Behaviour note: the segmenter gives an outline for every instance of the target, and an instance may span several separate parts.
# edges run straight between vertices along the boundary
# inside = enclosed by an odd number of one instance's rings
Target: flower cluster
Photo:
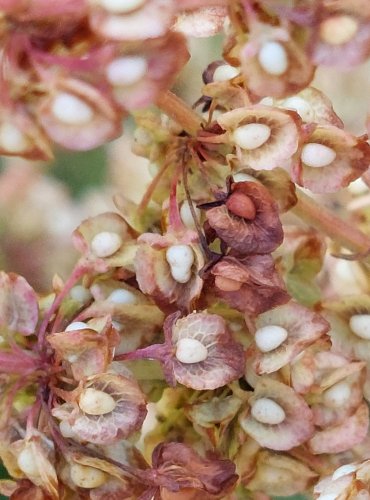
[[[369,489],[370,313],[368,268],[364,265],[366,295],[334,293],[325,281],[340,279],[340,273],[326,261],[330,249],[341,259],[369,259],[370,237],[311,200],[298,186],[318,194],[335,192],[364,175],[370,164],[370,149],[366,135],[357,137],[346,131],[327,97],[310,85],[317,63],[353,66],[369,55],[370,13],[363,1],[331,1],[290,2],[290,7],[271,1],[200,2],[163,0],[72,0],[57,6],[39,0],[0,3],[2,17],[4,120],[0,126],[0,146],[4,153],[34,158],[49,158],[49,139],[75,149],[90,148],[117,136],[123,113],[136,109],[135,152],[149,159],[154,176],[139,206],[117,195],[117,210],[84,220],[73,233],[72,241],[80,256],[67,281],[56,275],[50,295],[38,295],[24,278],[14,273],[0,272],[0,457],[12,479],[0,481],[0,491],[14,499],[116,499],[147,500],[263,498],[312,491],[317,498],[346,499],[367,497]],[[203,73],[202,116],[165,90],[188,57],[183,38],[175,29],[205,37],[223,26],[225,30],[224,61],[212,62]],[[168,116],[153,110],[136,111],[156,101]],[[351,256],[341,254],[341,246],[356,252]]]

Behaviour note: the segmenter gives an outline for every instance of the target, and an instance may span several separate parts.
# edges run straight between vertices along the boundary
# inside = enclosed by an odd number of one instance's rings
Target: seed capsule
[[[176,357],[181,363],[189,364],[201,362],[208,358],[208,351],[206,347],[199,341],[195,339],[191,338],[183,338],[178,341],[176,348]]]
[[[107,475],[102,471],[98,469],[76,463],[73,463],[70,467],[70,475],[72,480],[76,486],[83,488],[96,488],[103,485],[107,480]]]
[[[180,210],[180,216],[185,226],[189,228],[194,229],[195,225],[193,217],[187,200],[185,200],[182,204]],[[200,218],[200,210],[196,207],[194,207],[195,213],[198,219]]]
[[[256,209],[255,205],[251,199],[243,193],[239,192],[233,192],[226,202],[227,209],[234,214],[247,220],[254,220],[256,216]]]
[[[326,406],[330,408],[339,408],[343,406],[347,402],[350,397],[351,393],[351,389],[348,383],[343,381],[334,385],[328,389],[323,393],[323,400]]]
[[[329,44],[334,45],[339,45],[344,44],[348,42],[354,37],[358,30],[359,25],[357,20],[350,16],[346,15],[339,15],[330,17],[322,22],[319,29],[320,37],[323,41]]]
[[[350,318],[349,325],[352,331],[359,337],[366,340],[370,340],[370,314],[358,314],[354,315]]]
[[[84,125],[88,123],[93,119],[94,113],[92,108],[88,104],[74,95],[66,92],[61,92],[54,97],[51,108],[53,115],[61,122],[68,125]]]
[[[112,396],[105,392],[91,388],[86,388],[82,393],[79,399],[79,405],[81,410],[90,415],[103,415],[109,413],[115,409],[116,403]]]
[[[106,67],[106,74],[110,83],[115,86],[130,86],[140,81],[146,74],[148,66],[147,61],[144,57],[134,56],[126,56],[114,60]]]
[[[264,144],[269,138],[271,134],[271,130],[269,126],[259,123],[251,123],[249,124],[243,125],[235,129],[233,133],[233,140],[240,148],[249,150],[253,150],[258,148]]]
[[[229,278],[219,275],[218,274],[215,278],[215,283],[216,287],[223,291],[230,292],[239,290],[243,284],[242,282]]]
[[[17,127],[13,123],[5,122],[0,125],[0,146],[8,152],[11,153],[21,153],[25,151],[29,146],[29,142],[25,134]]]
[[[256,344],[260,351],[264,352],[264,353],[272,351],[281,345],[285,341],[288,336],[288,333],[286,329],[280,326],[274,325],[268,325],[258,329],[255,334],[255,340]]]
[[[32,477],[33,476],[39,476],[40,474],[37,464],[36,458],[31,448],[27,447],[22,450],[18,456],[17,460],[18,466],[21,470],[23,472],[28,476]]]
[[[135,295],[131,292],[125,289],[117,289],[112,292],[107,299],[109,301],[118,304],[135,304],[137,303],[137,299]]]
[[[285,419],[286,416],[283,408],[274,401],[268,398],[259,398],[253,405],[251,409],[251,413],[254,418],[258,421],[265,424],[276,425],[282,423]]]
[[[307,101],[302,98],[298,96],[293,96],[288,98],[283,101],[283,107],[287,109],[291,109],[297,112],[302,119],[307,122],[312,121],[314,117],[314,114],[311,107]]]
[[[93,252],[96,256],[101,258],[108,257],[112,255],[118,251],[122,244],[122,239],[120,235],[114,232],[103,231],[95,235],[91,242],[91,248]]]
[[[190,280],[191,276],[191,269],[194,262],[194,253],[192,249],[189,245],[173,245],[167,249],[166,254],[166,260],[170,266],[171,274],[174,280],[180,283],[186,283]]]
[[[321,168],[327,166],[333,162],[336,157],[336,153],[333,149],[322,144],[316,143],[308,143],[302,148],[301,159],[303,163],[310,167],[317,168]]]
[[[288,68],[288,57],[285,49],[283,45],[278,42],[271,41],[265,43],[260,50],[258,54],[258,59],[259,63],[265,72],[270,73],[268,74],[279,76],[285,73]]]
[[[233,78],[234,78],[240,74],[240,69],[227,64],[223,64],[223,65],[218,66],[215,70],[213,74],[213,81],[216,82],[221,82],[229,80]]]

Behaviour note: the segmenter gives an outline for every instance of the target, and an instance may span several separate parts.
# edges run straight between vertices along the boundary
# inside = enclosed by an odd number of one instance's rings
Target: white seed
[[[88,329],[89,327],[86,322],[77,321],[71,323],[66,327],[65,332],[80,330],[84,329]]]
[[[71,438],[76,439],[77,435],[76,432],[74,432],[71,426],[66,420],[60,422],[59,427],[61,433],[63,437],[67,438]]]
[[[182,221],[186,227],[193,229],[195,228],[195,224],[192,215],[189,204],[187,200],[185,200],[182,204],[180,210],[180,216]],[[194,206],[194,210],[196,215],[198,219],[199,220],[201,212],[198,208]]]
[[[215,70],[213,74],[213,81],[216,82],[221,82],[229,80],[233,78],[234,78],[240,74],[240,68],[234,67],[228,64],[225,64],[218,66]]]
[[[18,456],[17,460],[18,466],[21,470],[25,474],[30,477],[39,476],[40,474],[35,455],[30,447],[27,447],[22,450]]]
[[[125,289],[116,289],[108,296],[107,300],[114,303],[119,304],[136,304],[137,302],[137,297],[131,292]]]
[[[107,393],[96,389],[90,388],[86,388],[82,393],[79,399],[79,405],[82,411],[90,415],[103,415],[109,413],[115,409],[116,403],[113,397]]]
[[[251,123],[238,127],[233,133],[233,140],[240,148],[244,149],[253,150],[258,148],[264,144],[270,138],[271,132],[271,128],[265,124],[259,123]]]
[[[81,99],[72,94],[66,92],[62,92],[54,97],[51,107],[52,112],[55,117],[56,118],[63,123],[69,125],[84,125],[90,122],[94,116],[94,112],[91,106],[90,106]]]
[[[208,355],[208,351],[206,347],[199,341],[195,339],[191,338],[183,338],[178,341],[176,348],[176,358],[181,362],[186,364],[197,363],[204,361]]]
[[[352,331],[359,337],[366,340],[370,340],[370,314],[358,314],[354,315],[350,318],[349,325]]]
[[[258,54],[258,59],[259,63],[265,72],[270,73],[268,74],[279,76],[285,73],[288,68],[288,57],[286,51],[284,47],[280,42],[270,41],[265,43],[261,48]]]
[[[323,393],[323,400],[326,406],[330,408],[339,408],[343,406],[347,402],[350,397],[351,393],[351,389],[348,383],[343,381],[334,385],[328,389]]]
[[[301,159],[303,163],[310,167],[321,168],[327,166],[333,162],[336,157],[336,153],[333,149],[322,144],[316,143],[308,143],[302,148]]]
[[[359,27],[358,21],[354,18],[350,16],[346,15],[339,15],[330,17],[322,22],[320,26],[320,36],[323,41],[332,45],[341,45],[346,43],[350,41],[354,36],[357,32]]]
[[[73,363],[77,362],[79,358],[79,355],[77,354],[69,354],[71,355],[67,355],[66,358],[68,362]]]
[[[128,86],[138,83],[145,75],[148,68],[147,60],[143,57],[135,56],[126,56],[114,60],[106,67],[106,74],[110,83],[115,86]]]
[[[0,147],[4,149],[10,153],[20,153],[25,151],[29,146],[29,142],[26,136],[18,127],[11,123],[5,122],[0,125]]]
[[[101,470],[92,467],[74,463],[70,467],[70,475],[72,480],[76,486],[83,488],[96,488],[103,485],[107,480],[107,475]]]
[[[194,262],[194,253],[192,249],[189,245],[173,245],[167,249],[166,254],[166,260],[170,266],[171,274],[174,280],[180,283],[186,283],[190,280],[191,276],[191,269]]]
[[[104,231],[95,235],[91,242],[91,248],[93,252],[96,256],[101,258],[108,257],[112,255],[118,251],[122,244],[122,238],[118,233],[106,231]]]
[[[76,285],[71,289],[70,294],[71,298],[79,302],[84,303],[89,301],[92,297],[91,293],[88,289],[81,285]]]
[[[276,425],[282,423],[285,419],[285,413],[282,407],[274,401],[268,398],[259,398],[253,405],[251,409],[251,413],[254,418],[258,421],[265,424]]]
[[[255,341],[259,350],[265,353],[273,350],[280,346],[284,342],[288,336],[288,333],[286,329],[280,326],[274,325],[268,325],[258,329],[255,334]]]
[[[298,96],[293,96],[283,100],[282,107],[286,109],[291,109],[297,112],[302,119],[304,121],[308,122],[313,120],[314,114],[312,108],[308,102],[302,98]]]
[[[123,14],[128,13],[139,8],[144,4],[146,0],[98,0],[99,5],[108,11],[113,14]]]
[[[258,180],[254,177],[250,175],[243,172],[239,172],[233,175],[234,182],[244,182],[246,181],[249,182],[258,182]]]

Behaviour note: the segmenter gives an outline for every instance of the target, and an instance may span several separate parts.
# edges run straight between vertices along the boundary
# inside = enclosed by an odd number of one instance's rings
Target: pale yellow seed
[[[259,398],[253,405],[251,409],[251,413],[254,418],[258,421],[265,424],[273,425],[277,425],[281,423],[285,420],[286,415],[284,410],[281,406],[271,399],[267,398]]]
[[[76,486],[83,488],[97,488],[103,485],[108,480],[107,476],[104,472],[99,469],[75,463],[70,466],[70,475],[72,480]]]
[[[79,405],[81,410],[88,414],[93,415],[103,415],[109,413],[115,409],[116,403],[113,397],[107,393],[102,391],[91,388],[86,388],[82,393],[79,399]]]
[[[355,36],[358,31],[359,27],[358,21],[354,18],[348,15],[338,15],[336,16],[332,16],[322,22],[319,29],[320,37],[323,41],[331,45],[341,45],[347,43]]]

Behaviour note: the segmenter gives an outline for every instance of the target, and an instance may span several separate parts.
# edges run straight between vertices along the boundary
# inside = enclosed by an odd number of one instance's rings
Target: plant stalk
[[[184,130],[191,136],[195,136],[204,122],[200,116],[195,112],[181,99],[171,92],[169,91],[161,94],[156,103],[159,108],[171,118],[184,128]]]

